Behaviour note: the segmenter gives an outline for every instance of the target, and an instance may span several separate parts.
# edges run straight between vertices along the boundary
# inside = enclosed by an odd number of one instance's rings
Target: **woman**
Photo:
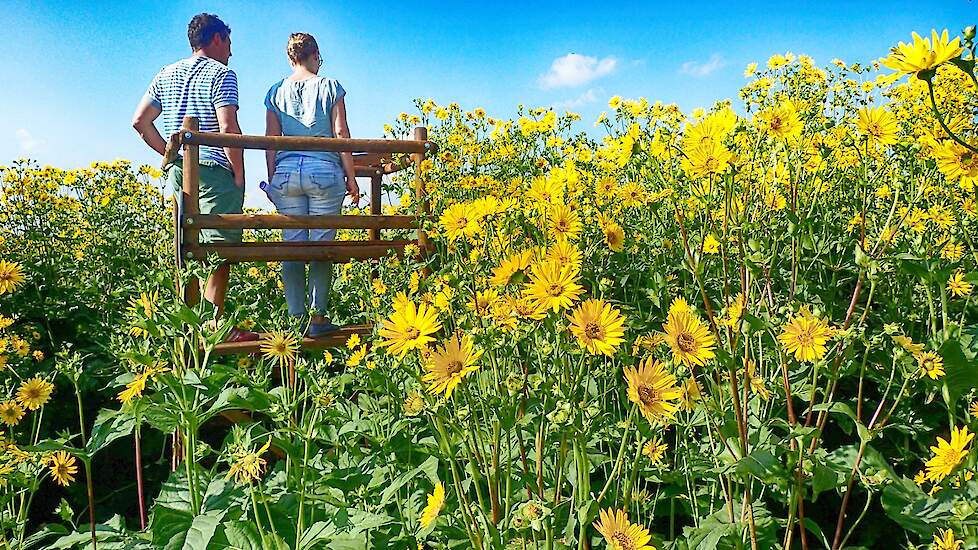
[[[317,44],[311,34],[294,33],[289,38],[287,52],[293,71],[291,75],[273,85],[266,95],[266,136],[280,136],[350,137],[344,101],[345,89],[335,80],[317,76],[323,61]],[[335,215],[341,212],[344,195],[349,195],[355,206],[360,200],[351,153],[269,150],[266,157],[269,179],[266,193],[280,214],[289,215]],[[327,262],[311,262],[309,270],[309,298],[314,311],[307,334],[312,338],[339,329],[326,318],[332,281],[332,265]],[[283,262],[282,274],[289,314],[298,319],[307,313],[305,262]],[[333,240],[336,230],[287,230],[282,231],[285,241]]]

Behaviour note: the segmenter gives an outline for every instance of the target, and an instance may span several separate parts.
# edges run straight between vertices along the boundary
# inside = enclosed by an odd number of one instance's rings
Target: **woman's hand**
[[[354,207],[358,207],[360,200],[360,190],[355,175],[347,173],[346,178],[346,184],[347,194],[351,199]]]

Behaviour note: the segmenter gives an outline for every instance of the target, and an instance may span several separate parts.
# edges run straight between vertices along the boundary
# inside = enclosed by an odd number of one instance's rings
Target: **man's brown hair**
[[[200,50],[212,41],[214,34],[219,34],[225,40],[229,37],[231,30],[218,16],[206,13],[200,13],[192,18],[188,26],[188,37],[190,45],[194,51]]]

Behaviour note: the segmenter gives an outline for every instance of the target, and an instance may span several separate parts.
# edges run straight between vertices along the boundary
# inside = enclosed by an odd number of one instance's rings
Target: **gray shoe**
[[[330,322],[323,323],[310,323],[306,335],[311,338],[318,338],[339,330],[340,327]]]

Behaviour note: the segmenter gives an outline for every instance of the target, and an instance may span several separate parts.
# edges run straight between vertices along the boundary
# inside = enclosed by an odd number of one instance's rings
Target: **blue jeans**
[[[334,162],[303,156],[284,158],[277,166],[271,181],[265,190],[267,195],[279,213],[287,215],[335,215],[340,213],[346,190],[344,173],[341,166]],[[297,317],[306,314],[306,291],[305,262],[287,261],[282,264],[282,276],[289,314]],[[332,281],[332,264],[328,262],[311,262],[309,269],[309,300],[316,313],[324,315],[328,306]],[[284,241],[334,240],[336,229],[284,229],[283,234]]]

